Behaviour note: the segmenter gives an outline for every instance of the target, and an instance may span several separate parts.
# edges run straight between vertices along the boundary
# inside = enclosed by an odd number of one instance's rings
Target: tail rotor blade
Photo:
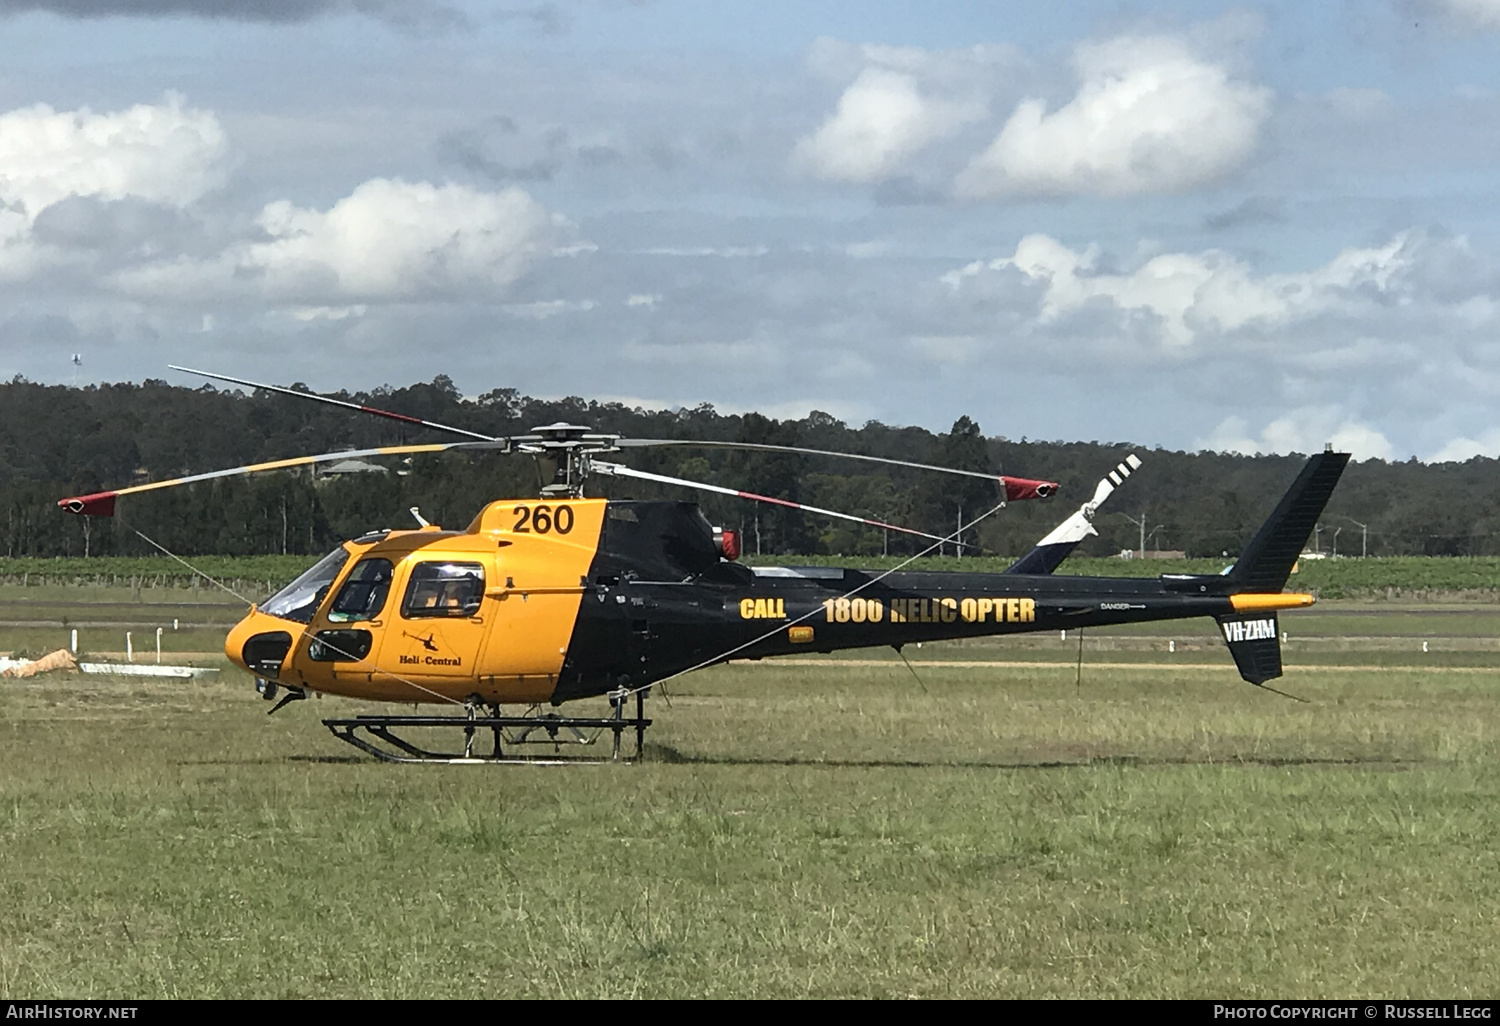
[[[1034,548],[1003,572],[1018,574],[1050,574],[1085,538],[1097,534],[1093,520],[1099,508],[1113,493],[1120,484],[1143,464],[1136,454],[1131,454],[1098,482],[1092,498],[1038,542]]]

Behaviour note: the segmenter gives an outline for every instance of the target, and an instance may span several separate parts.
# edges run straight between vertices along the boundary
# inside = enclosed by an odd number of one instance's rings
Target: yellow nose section
[[[1243,593],[1230,596],[1230,603],[1236,612],[1253,612],[1310,607],[1316,601],[1313,595],[1306,593]]]

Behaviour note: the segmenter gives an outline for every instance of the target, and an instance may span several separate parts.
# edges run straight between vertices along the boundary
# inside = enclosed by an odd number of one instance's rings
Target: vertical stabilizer
[[[1280,595],[1289,575],[1327,503],[1349,459],[1349,454],[1332,452],[1331,448],[1310,458],[1279,503],[1244,550],[1235,564],[1221,579],[1236,612],[1215,618],[1243,679],[1259,686],[1283,673],[1277,609],[1312,603],[1312,595]]]
[[[1227,575],[1234,591],[1265,593],[1281,591],[1326,505],[1350,457],[1348,453],[1338,453],[1330,450],[1312,456],[1273,512],[1247,546]]]

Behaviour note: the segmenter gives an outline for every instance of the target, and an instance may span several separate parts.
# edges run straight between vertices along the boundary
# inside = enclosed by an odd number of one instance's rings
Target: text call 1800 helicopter
[[[1217,575],[1165,574],[1156,579],[1053,576],[1058,565],[1089,535],[1099,508],[1141,462],[1132,454],[1100,480],[1091,498],[1002,573],[747,566],[738,562],[738,537],[711,525],[692,502],[588,499],[582,490],[590,474],[625,477],[733,495],[943,541],[910,528],[724,487],[640,471],[598,457],[627,449],[652,446],[722,447],[821,455],[988,478],[999,483],[1004,502],[1051,496],[1055,482],[982,474],[862,455],[753,443],[624,438],[557,423],[521,436],[494,437],[328,397],[185,368],[173,368],[218,380],[329,403],[469,438],[461,442],[396,446],[298,457],[62,499],[59,507],[86,516],[112,516],[119,497],[207,480],[358,457],[475,449],[534,455],[556,463],[555,479],[536,500],[493,500],[460,532],[421,522],[416,530],[374,532],[346,542],[244,617],[225,639],[226,657],[255,676],[263,698],[286,692],[274,710],[314,691],[385,702],[452,704],[462,715],[368,715],[322,721],[337,737],[388,761],[501,760],[514,743],[590,741],[610,729],[618,757],[621,732],[633,728],[639,755],[647,726],[643,700],[652,684],[728,660],[1009,634],[1202,617],[1215,619],[1243,678],[1259,687],[1282,674],[1277,611],[1312,605],[1313,596],[1282,590],[1349,457],[1329,450],[1312,457],[1232,567]],[[463,754],[431,751],[396,731],[420,727],[457,727],[464,735]],[[611,717],[566,716],[542,708],[600,694],[610,697]],[[473,735],[484,728],[494,736],[490,754],[476,755]],[[523,715],[502,715],[501,705],[529,706]]]

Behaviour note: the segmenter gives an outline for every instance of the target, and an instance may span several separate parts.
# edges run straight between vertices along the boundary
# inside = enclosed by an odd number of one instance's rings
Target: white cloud
[[[574,301],[560,300],[540,301],[522,304],[509,304],[503,307],[507,313],[523,319],[541,321],[569,312],[586,312],[595,308],[596,304],[593,300]]]
[[[1492,429],[1481,434],[1478,438],[1460,437],[1452,439],[1427,459],[1428,463],[1463,462],[1477,456],[1500,457],[1500,429]]]
[[[1270,89],[1231,79],[1226,69],[1196,57],[1184,43],[1171,37],[1131,37],[1078,47],[1075,58],[1080,90],[1069,103],[1049,115],[1042,99],[1023,100],[990,147],[971,161],[955,182],[956,192],[971,199],[988,199],[1007,196],[1088,194],[1112,196],[1183,191],[1219,178],[1238,166],[1251,153],[1270,107]]]
[[[762,257],[770,252],[769,248],[763,245],[751,246],[709,247],[658,247],[639,250],[642,255],[679,257],[698,257],[711,256],[729,259]]]
[[[0,114],[0,198],[9,204],[19,204],[30,222],[46,207],[69,196],[92,196],[114,201],[129,196],[181,207],[193,202],[222,182],[228,140],[212,112],[185,108],[183,96],[169,92],[160,105],[138,105],[122,111],[96,114],[87,108],[59,112],[44,104]]]
[[[947,136],[982,113],[974,105],[936,98],[923,92],[915,75],[878,66],[865,69],[841,96],[836,110],[813,135],[800,140],[793,153],[793,165],[821,179],[867,184],[883,180],[903,170],[909,159],[932,143]]]
[[[1428,0],[1427,6],[1434,9],[1441,15],[1463,26],[1485,30],[1493,30],[1500,29],[1500,0]]]
[[[1331,443],[1336,451],[1350,452],[1355,460],[1392,458],[1392,445],[1381,432],[1350,417],[1337,407],[1311,407],[1294,411],[1267,424],[1258,437],[1250,437],[1247,422],[1239,416],[1226,417],[1206,439],[1199,439],[1194,443],[1197,448],[1250,455],[1259,454],[1314,453],[1322,450],[1325,444]]]
[[[845,254],[854,259],[873,259],[891,254],[896,249],[892,240],[880,239],[847,244],[844,249]]]
[[[633,294],[628,297],[625,303],[626,307],[640,307],[653,308],[662,301],[662,294]]]
[[[0,113],[0,277],[25,277],[49,259],[48,250],[32,237],[32,229],[43,210],[69,197],[90,197],[108,201],[134,198],[181,208],[189,205],[223,182],[228,146],[223,130],[211,112],[186,108],[182,96],[169,92],[160,105],[139,105],[120,111],[95,114],[87,108],[59,112],[44,104]]]
[[[996,79],[1026,64],[1026,57],[1020,49],[1010,44],[981,43],[966,47],[942,50],[865,43],[861,44],[825,37],[814,41],[808,52],[808,64],[817,73],[830,80],[847,81],[869,67],[877,67],[920,76],[945,88],[971,88]]]
[[[1329,310],[1358,306],[1360,289],[1368,288],[1380,293],[1393,289],[1393,277],[1413,265],[1407,234],[1399,235],[1383,247],[1345,250],[1326,265],[1310,272],[1256,276],[1245,263],[1222,251],[1159,254],[1129,273],[1109,273],[1098,270],[1099,252],[1095,245],[1078,252],[1045,234],[1022,237],[1012,257],[976,262],[942,276],[955,291],[987,272],[1017,271],[1043,288],[1035,323],[1046,325],[1087,306],[1111,305],[1121,312],[1139,311],[1154,315],[1159,320],[1161,341],[1170,346],[1189,347],[1204,334],[1221,334],[1250,326],[1273,327]]]
[[[310,322],[321,320],[332,321],[339,321],[354,317],[363,317],[368,309],[364,303],[350,306],[335,307],[323,306],[294,308],[289,312],[297,321]]]
[[[269,297],[315,302],[332,298],[387,300],[447,293],[457,290],[485,292],[504,288],[521,276],[537,259],[553,254],[562,223],[520,188],[488,193],[462,186],[373,178],[325,211],[301,208],[284,199],[267,205],[257,220],[268,240],[239,244],[209,261],[179,260],[154,264],[121,273],[115,280],[124,291],[183,296],[204,292],[233,293],[255,290]]]
[[[335,293],[379,298],[411,295],[460,285],[505,286],[515,280],[537,256],[550,251],[554,225],[551,216],[524,191],[514,188],[497,193],[480,192],[462,185],[438,185],[377,178],[364,183],[326,212],[296,207],[287,200],[268,204],[258,221],[273,240],[249,246],[241,265],[264,270],[272,291],[296,291],[308,277],[327,280],[331,276]]]

